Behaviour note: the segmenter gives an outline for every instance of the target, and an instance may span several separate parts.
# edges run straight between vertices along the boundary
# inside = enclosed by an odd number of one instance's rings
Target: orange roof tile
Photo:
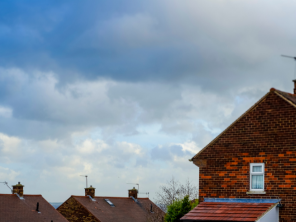
[[[240,221],[245,221],[254,222],[260,217],[267,211],[276,205],[276,203],[245,203],[223,202],[202,202],[190,212],[181,218],[182,221]]]

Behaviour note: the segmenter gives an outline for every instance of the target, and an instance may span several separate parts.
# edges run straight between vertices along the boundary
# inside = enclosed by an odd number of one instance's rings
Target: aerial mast
[[[294,59],[295,63],[294,74],[294,80],[292,80],[294,83],[294,93],[296,96],[296,57],[286,55],[282,55],[282,57],[284,57]]]
[[[6,181],[2,182],[0,182],[0,183],[4,183],[11,191],[12,193],[12,189],[11,189]]]
[[[88,175],[79,175],[85,177],[86,179],[86,188],[88,188],[88,183],[87,179]]]
[[[296,79],[296,57],[285,55],[281,55],[282,57],[294,59],[295,63],[294,75],[294,79]]]

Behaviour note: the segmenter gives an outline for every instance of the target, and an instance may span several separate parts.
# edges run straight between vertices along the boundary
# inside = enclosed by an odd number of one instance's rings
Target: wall
[[[250,111],[232,126],[213,143],[208,146],[197,158],[193,159],[194,163],[200,167],[200,202],[205,197],[214,198],[270,198],[274,199],[281,198],[284,205],[280,210],[280,221],[296,221],[296,189],[296,108],[271,91],[255,108]],[[265,162],[265,188],[266,194],[254,194],[248,195],[249,188],[249,163]]]
[[[70,197],[67,201],[62,204],[57,210],[70,222],[101,222],[98,220],[91,214],[77,201],[72,197]]]
[[[275,205],[271,210],[267,212],[264,216],[257,221],[258,222],[279,222],[279,208]]]

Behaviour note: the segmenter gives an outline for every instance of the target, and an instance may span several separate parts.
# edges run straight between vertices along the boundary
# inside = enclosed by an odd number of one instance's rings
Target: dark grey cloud
[[[184,82],[200,86],[207,90],[227,92],[230,87],[235,88],[247,83],[251,84],[254,78],[259,81],[263,81],[267,78],[275,77],[283,67],[279,55],[283,53],[293,53],[293,40],[296,34],[290,23],[295,16],[291,8],[295,7],[293,3],[286,3],[281,7],[289,9],[284,11],[274,6],[277,4],[264,1],[254,4],[254,2],[241,2],[237,3],[224,1],[215,3],[216,7],[210,2],[203,2],[190,1],[185,2],[173,1],[153,1],[146,2],[132,1],[89,1],[85,2],[73,1],[22,1],[5,1],[1,2],[0,37],[1,48],[0,57],[0,67],[19,67],[28,71],[36,69],[44,71],[53,71],[61,84],[83,78],[88,79],[105,78],[120,81],[154,81],[178,84]]]
[[[172,161],[175,156],[180,157],[188,156],[189,157],[193,154],[192,152],[185,150],[182,149],[184,148],[180,145],[168,145],[166,146],[160,147],[156,147],[152,149],[150,153],[152,160],[169,161],[169,162]]]

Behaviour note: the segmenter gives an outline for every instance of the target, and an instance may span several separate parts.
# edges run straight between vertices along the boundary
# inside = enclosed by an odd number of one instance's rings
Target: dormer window
[[[250,166],[250,191],[264,191],[264,163],[251,163]]]

